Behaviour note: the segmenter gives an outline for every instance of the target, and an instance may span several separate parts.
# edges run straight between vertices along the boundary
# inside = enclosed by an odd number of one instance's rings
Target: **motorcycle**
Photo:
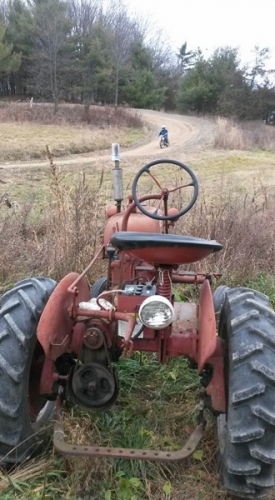
[[[169,145],[169,141],[167,137],[163,136],[161,136],[160,143],[160,147],[161,149],[165,147],[168,147]]]

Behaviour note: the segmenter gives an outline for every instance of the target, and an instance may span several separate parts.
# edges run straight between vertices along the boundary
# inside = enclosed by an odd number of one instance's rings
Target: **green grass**
[[[45,500],[155,500],[231,500],[220,486],[217,464],[218,460],[218,448],[214,418],[208,415],[208,423],[205,437],[194,454],[188,459],[180,463],[133,461],[122,459],[103,459],[72,458],[66,461],[51,451],[51,443],[45,456],[27,463],[5,475],[0,476],[0,500]],[[116,405],[109,411],[102,413],[93,413],[79,407],[73,407],[66,412],[65,423],[66,438],[70,443],[78,444],[143,448],[169,450],[177,450],[182,446],[196,425],[200,387],[199,378],[196,371],[190,368],[189,362],[184,358],[170,360],[168,365],[158,365],[155,355],[150,355],[135,353],[131,359],[122,358],[117,366],[120,383],[120,393]],[[258,290],[266,285],[265,279],[260,275],[254,283],[259,285]],[[274,282],[272,288],[274,294]]]
[[[271,274],[261,273],[246,281],[245,286],[259,291],[263,293],[269,297],[271,305],[272,305],[273,309],[275,309],[275,278],[274,274]]]
[[[189,362],[185,359],[172,360],[167,366],[159,366],[154,355],[140,355],[136,353],[130,360],[122,358],[117,366],[121,388],[117,404],[106,413],[94,414],[75,406],[69,411],[65,420],[65,428],[68,440],[77,444],[95,444],[99,445],[156,449],[178,449],[183,445],[191,431],[196,425],[196,395],[199,385],[199,379],[197,373],[189,368]],[[164,491],[171,489],[170,483],[180,466],[168,464],[160,464],[141,461],[96,459],[70,459],[70,475],[64,473],[65,463],[59,458],[48,455],[46,459],[27,465],[26,469],[22,468],[21,475],[18,470],[10,474],[9,479],[2,478],[0,482],[1,500],[8,500],[12,498],[28,498],[31,493],[36,495],[31,498],[39,498],[55,499],[57,490],[60,498],[95,498],[99,500],[107,498],[122,500],[153,498],[170,498]],[[197,466],[198,459],[190,459],[191,467]],[[30,478],[30,472],[35,465],[38,469]]]
[[[242,196],[248,189],[252,192],[262,188],[271,193],[275,185],[275,163],[274,154],[258,152],[251,153],[229,152],[208,157],[207,152],[201,153],[190,165],[198,177],[200,188],[199,201],[203,196],[212,198],[223,189],[237,192]],[[48,198],[49,188],[48,176],[49,168],[45,166],[37,168],[23,168],[1,169],[0,179],[3,184],[0,192],[6,192],[19,203],[29,202],[34,199],[36,204],[42,207]],[[99,197],[104,197],[106,202],[112,202],[112,170],[113,166],[111,161],[103,161],[99,158],[96,163],[91,161],[91,164],[62,165],[59,170],[65,175],[67,186],[73,186],[78,174],[84,172],[88,183],[92,189],[99,184],[101,176],[103,175],[103,189],[99,193]],[[142,159],[130,158],[125,157],[121,165],[124,173],[124,192],[126,196],[131,190],[131,183],[136,172],[147,162]],[[171,186],[171,175],[175,176],[175,168],[167,167],[163,170],[159,170],[156,177],[164,185]],[[148,175],[143,175],[140,181],[141,193],[158,192],[159,189],[153,181],[148,180]],[[133,130],[133,135],[127,135],[130,143],[139,131]],[[58,158],[54,161],[58,166]],[[181,176],[177,174],[179,183]]]

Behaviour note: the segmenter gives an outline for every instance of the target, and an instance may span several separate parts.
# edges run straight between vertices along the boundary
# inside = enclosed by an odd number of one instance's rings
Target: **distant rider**
[[[159,136],[163,136],[165,140],[165,142],[169,143],[168,142],[168,131],[165,126],[162,126],[161,131],[160,130]]]

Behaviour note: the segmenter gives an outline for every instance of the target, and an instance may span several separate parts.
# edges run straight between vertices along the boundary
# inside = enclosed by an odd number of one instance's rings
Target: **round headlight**
[[[162,329],[166,327],[172,323],[174,316],[174,310],[172,305],[169,300],[159,295],[154,295],[156,296],[151,296],[144,300],[140,307],[139,312],[139,316],[140,320],[146,327],[157,330]]]

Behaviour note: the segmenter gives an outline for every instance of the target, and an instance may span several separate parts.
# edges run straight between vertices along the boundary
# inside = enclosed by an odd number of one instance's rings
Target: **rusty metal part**
[[[96,349],[100,348],[103,344],[104,340],[104,336],[102,332],[99,328],[93,327],[88,327],[83,337],[83,341],[84,345],[90,349]]]
[[[129,314],[116,311],[114,309],[106,310],[89,310],[77,308],[76,311],[76,318],[84,318],[106,319],[111,322],[115,320],[119,320],[126,321],[127,325],[126,332],[122,347],[126,351],[124,352],[128,351],[132,352],[133,346],[133,342],[131,341],[131,337],[133,333],[135,326],[135,316],[132,316]]]
[[[49,394],[52,392],[52,388],[56,372],[55,365],[54,361],[49,359],[45,359],[41,375],[39,389],[39,394]]]
[[[126,313],[130,313],[133,315],[137,315],[138,313],[139,307],[146,298],[146,296],[126,295],[119,295],[117,298],[117,306],[119,311]]]
[[[189,332],[192,330],[198,330],[198,307],[196,303],[190,302],[174,302],[174,315],[173,326],[172,330],[179,333],[183,333],[185,331]]]
[[[83,337],[86,331],[87,327],[86,323],[79,322],[75,324],[75,325],[72,333],[70,347],[70,351],[73,352],[78,356],[79,352],[80,352],[83,340]]]
[[[173,283],[177,283],[194,284],[195,286],[198,284],[203,284],[206,278],[202,276],[198,276],[196,275],[192,276],[188,275],[182,275],[175,273],[173,273],[171,277]]]
[[[131,212],[127,225],[127,230],[132,231],[140,231],[152,233],[160,233],[162,228],[159,221],[148,218],[138,211],[136,212]],[[125,212],[116,213],[106,221],[104,232],[103,240],[105,245],[108,245],[111,237],[115,231],[119,231],[123,230],[122,225]],[[152,210],[153,211],[155,207],[145,206],[148,211]]]
[[[216,349],[217,342],[216,327],[216,323],[214,307],[211,288],[208,279],[203,284],[200,291],[199,314],[199,333],[198,356],[197,360],[198,364],[198,368],[199,372],[201,372],[206,362],[214,353]]]
[[[213,373],[212,378],[210,382],[206,388],[206,392],[211,398],[211,405],[214,410],[222,413],[226,413],[226,399],[225,388],[224,365],[224,360],[225,350],[224,343],[223,339],[218,337],[217,342],[216,349],[213,355],[207,360],[207,364],[213,367]]]
[[[136,205],[134,201],[132,201],[127,207],[123,215],[123,217],[121,227],[121,231],[127,231],[128,229],[128,220],[131,213],[136,207]],[[160,200],[162,198],[162,194],[148,194],[150,195],[145,195],[139,198],[140,203],[141,202],[146,201],[154,199],[156,200]],[[150,229],[152,223],[148,224],[151,219],[148,219],[145,215],[145,218],[143,214],[140,214],[142,218],[141,220],[144,228],[147,224]],[[157,232],[157,233],[161,232],[160,227],[160,221],[155,221],[158,222],[159,231],[149,231],[152,232]],[[145,231],[146,233],[146,229],[142,229],[143,233]],[[138,229],[134,229],[135,231]]]
[[[212,278],[219,279],[222,275],[222,273],[199,273],[193,272],[195,273],[175,271],[172,274],[172,282],[177,283],[188,283],[193,284],[196,286],[200,284],[203,284],[206,279],[210,281],[211,283],[212,279]]]
[[[166,298],[170,301],[171,300],[172,290],[171,272],[172,272],[171,268],[160,268],[162,267],[158,268],[158,294]]]
[[[46,357],[50,359],[54,360],[64,353],[69,351],[72,336],[75,323],[68,313],[68,309],[72,304],[72,295],[68,290],[73,283],[78,282],[78,301],[90,301],[90,289],[85,279],[80,277],[79,273],[70,273],[61,280],[52,293],[43,311],[38,324],[37,333],[37,338],[43,348]]]
[[[81,366],[75,366],[71,382],[71,387],[74,396],[78,403],[86,407],[97,409],[102,408],[112,400],[116,390],[116,381],[112,370],[102,364],[102,363],[93,362],[91,363],[87,363]]]
[[[161,233],[163,228],[162,221],[151,219],[136,211],[136,206],[134,201],[131,201],[124,212],[114,216],[107,221],[104,234],[104,241],[105,245],[109,243],[112,235],[117,231],[127,231],[131,230],[135,232]],[[137,260],[141,264],[144,259],[130,257],[127,253],[122,251],[119,260],[111,263],[112,273],[112,285],[120,285],[125,281],[133,279],[135,267],[134,265]],[[152,199],[160,199],[160,195],[145,195],[140,198],[140,202]],[[147,207],[148,212],[155,211],[154,207]],[[145,261],[143,261],[147,265],[149,264]],[[128,197],[129,200],[133,198]]]
[[[167,356],[175,357],[185,355],[197,361],[198,345],[198,306],[193,303],[184,303],[174,302],[175,315],[172,327],[169,327],[156,335],[154,330],[146,328],[143,331],[143,339],[139,338],[133,339],[133,350],[145,352],[159,352],[161,341],[166,337],[166,343],[165,347]],[[126,296],[118,295],[118,306],[119,310],[129,313],[136,317],[140,305],[145,299],[145,297],[137,296]],[[118,338],[116,342],[117,347],[121,347],[122,339]]]
[[[85,445],[74,445],[66,442],[64,428],[60,415],[54,427],[54,445],[57,451],[61,454],[67,456],[103,457],[118,458],[123,458],[139,460],[160,461],[179,461],[187,458],[195,451],[204,434],[204,428],[203,424],[198,425],[193,432],[184,446],[184,447],[176,451],[162,451],[146,449],[116,448]]]
[[[136,278],[144,279],[146,281],[152,281],[155,277],[155,268],[147,263],[139,259],[133,259],[126,254],[124,259],[124,263],[122,280],[120,281],[119,274],[120,276],[120,270],[122,267],[120,260],[116,260],[112,261],[111,265],[112,277],[112,285],[116,286],[121,283],[129,282]],[[126,252],[120,252],[120,256]]]
[[[166,343],[166,357],[177,357],[182,355],[186,356],[190,359],[196,360],[198,349],[198,337],[197,330],[191,330],[183,332],[178,333],[173,332],[170,337],[167,338]]]

